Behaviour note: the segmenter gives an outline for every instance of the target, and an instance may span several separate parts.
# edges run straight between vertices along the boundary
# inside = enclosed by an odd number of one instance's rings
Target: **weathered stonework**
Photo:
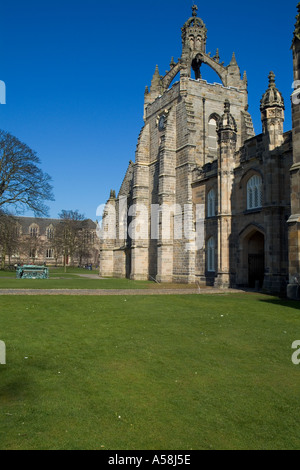
[[[235,286],[249,286],[264,289],[269,292],[286,292],[288,278],[300,273],[300,239],[299,235],[300,217],[300,104],[293,104],[293,128],[291,132],[283,133],[284,111],[283,97],[276,87],[274,72],[269,74],[269,85],[261,100],[262,134],[255,136],[251,117],[248,111],[247,75],[241,73],[234,53],[228,66],[221,62],[218,49],[214,57],[206,53],[207,31],[205,24],[197,15],[197,7],[193,6],[193,16],[182,27],[182,54],[177,63],[172,59],[169,71],[162,77],[157,66],[150,87],[145,90],[144,122],[137,144],[135,163],[131,162],[117,198],[109,201],[118,213],[120,202],[125,200],[128,208],[124,222],[132,228],[131,237],[127,232],[119,237],[120,223],[117,216],[106,224],[108,232],[117,236],[103,240],[100,267],[100,275],[126,276],[132,279],[154,279],[159,282],[202,283],[224,287]],[[295,80],[300,78],[300,7],[293,44]],[[198,246],[193,236],[197,225],[196,211],[199,205],[204,206],[204,245]],[[201,64],[206,64],[218,74],[223,84],[208,84],[201,76]],[[156,221],[152,207],[163,207],[169,213],[168,224],[164,223],[162,215]],[[185,227],[187,233],[178,235],[178,228]],[[180,75],[179,81],[170,86],[176,75]],[[141,212],[148,215],[141,219]]]

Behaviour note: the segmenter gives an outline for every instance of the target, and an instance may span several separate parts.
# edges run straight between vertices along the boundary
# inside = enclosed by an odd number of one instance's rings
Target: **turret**
[[[220,145],[224,142],[231,142],[236,143],[237,126],[234,118],[230,112],[230,104],[229,100],[225,100],[224,109],[224,114],[220,119],[217,126],[217,132],[219,137],[219,141]]]
[[[237,139],[237,127],[236,122],[230,111],[230,102],[226,99],[224,109],[224,113],[217,123],[217,131],[219,142],[218,180],[218,230],[219,234],[218,247],[218,274],[216,282],[216,286],[225,288],[230,286],[230,260],[229,241],[231,232],[232,218],[232,194],[234,174],[235,155]]]
[[[269,86],[262,98],[260,107],[263,130],[266,140],[266,144],[269,151],[271,151],[283,144],[283,133],[284,111],[285,107],[283,97],[276,87],[275,80],[275,76],[274,72],[270,72],[269,77]]]

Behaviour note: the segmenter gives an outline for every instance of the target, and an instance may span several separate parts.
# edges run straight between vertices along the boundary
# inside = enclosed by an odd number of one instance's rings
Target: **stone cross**
[[[0,365],[5,365],[6,363],[6,347],[4,342],[2,341],[0,341]]]
[[[193,16],[196,17],[197,15],[198,8],[197,5],[194,4],[192,7]]]

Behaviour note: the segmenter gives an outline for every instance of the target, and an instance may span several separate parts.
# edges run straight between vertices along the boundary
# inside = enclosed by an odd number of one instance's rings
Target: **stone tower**
[[[300,2],[297,7],[298,11],[292,45],[294,78],[294,91],[291,96],[292,104],[292,125],[293,147],[293,164],[290,170],[291,182],[291,216],[288,222],[289,228],[289,277],[288,296],[291,298],[299,298],[299,290],[298,288],[300,272]]]
[[[161,76],[157,65],[150,86],[146,88],[144,98],[144,125],[139,135],[134,163],[130,163],[118,195],[109,199],[104,218],[105,233],[100,256],[100,275],[127,276],[134,280],[154,279],[160,282],[195,282],[195,270],[197,255],[195,240],[196,217],[193,197],[193,185],[195,174],[208,165],[217,163],[220,167],[219,188],[220,233],[218,254],[220,263],[218,285],[229,285],[229,260],[228,247],[223,237],[228,240],[231,221],[231,192],[235,150],[243,145],[246,140],[254,136],[252,120],[248,110],[248,97],[246,72],[242,76],[234,53],[228,66],[221,62],[219,49],[213,57],[206,52],[207,38],[207,29],[202,19],[197,16],[197,7],[193,5],[192,15],[184,24],[181,30],[182,54],[177,62],[172,58],[169,69],[165,75]],[[220,83],[209,84],[202,75],[201,67],[204,63],[215,72]],[[125,212],[120,211],[120,207],[126,208]],[[127,223],[128,232],[123,230]],[[173,82],[178,75],[180,80]],[[114,234],[114,239],[108,236]]]

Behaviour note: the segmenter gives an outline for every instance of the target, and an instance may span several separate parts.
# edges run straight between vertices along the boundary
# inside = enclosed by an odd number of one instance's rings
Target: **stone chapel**
[[[248,109],[247,72],[242,75],[234,53],[228,66],[220,61],[218,49],[214,56],[206,52],[207,28],[198,14],[196,4],[192,8],[192,15],[182,27],[182,54],[177,63],[172,59],[169,71],[162,77],[157,66],[150,87],[146,87],[144,105],[144,124],[138,139],[135,161],[130,163],[118,194],[112,190],[104,212],[101,232],[100,275],[106,277],[127,277],[134,280],[154,280],[158,282],[193,283],[222,287],[255,287],[271,293],[287,293],[290,298],[299,296],[300,252],[300,2],[292,45],[295,89],[292,95],[293,129],[283,133],[285,104],[282,95],[277,88],[274,73],[270,72],[266,91],[261,100],[262,133],[256,136]],[[202,79],[201,67],[204,63],[217,73],[223,84],[211,84]],[[163,209],[168,215],[169,231],[162,220]],[[196,241],[197,225],[201,231],[201,244]]]

